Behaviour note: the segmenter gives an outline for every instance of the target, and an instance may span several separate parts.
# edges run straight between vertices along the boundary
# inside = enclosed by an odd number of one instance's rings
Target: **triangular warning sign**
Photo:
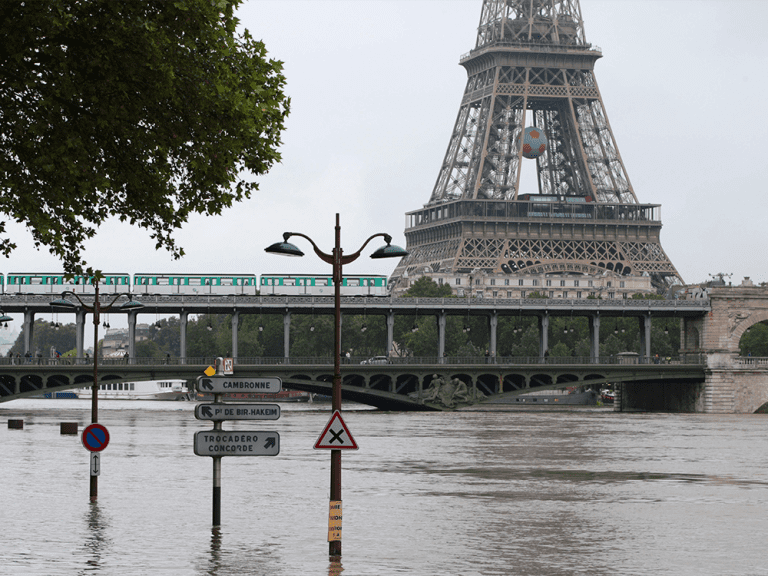
[[[342,418],[340,412],[336,409],[314,446],[315,449],[359,449],[355,441]]]

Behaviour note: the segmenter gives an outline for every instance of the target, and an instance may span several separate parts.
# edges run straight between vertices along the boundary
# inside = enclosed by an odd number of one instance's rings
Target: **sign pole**
[[[342,263],[341,230],[338,212],[336,213],[335,244],[333,256],[334,304],[334,372],[332,386],[332,411],[341,412],[342,405],[341,382],[341,304]],[[329,515],[335,503],[341,503],[342,497],[341,468],[341,450],[331,450],[330,492]],[[338,533],[334,533],[334,539],[329,538],[329,560],[339,562],[342,554],[342,543],[340,538],[335,538]]]
[[[213,526],[221,526],[221,478],[222,474],[221,465],[222,456],[213,456],[213,487],[212,510],[212,522]],[[222,431],[222,421],[214,421],[213,426],[213,431]],[[214,394],[214,403],[221,403],[222,394]]]

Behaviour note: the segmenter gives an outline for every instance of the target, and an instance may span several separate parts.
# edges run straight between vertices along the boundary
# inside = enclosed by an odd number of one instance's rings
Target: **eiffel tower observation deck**
[[[594,73],[595,62],[603,56],[601,50],[586,41],[579,0],[484,0],[475,48],[459,60],[469,76],[442,166],[428,204],[406,214],[407,255],[399,262],[389,283],[397,295],[423,275],[451,286],[454,294],[518,299],[534,292],[550,297],[579,298],[585,297],[626,298],[638,292],[662,292],[683,280],[660,245],[661,205],[640,203],[631,184],[611,129]],[[526,127],[546,139],[545,150],[537,155],[539,140],[532,155],[524,134]],[[521,183],[521,172],[536,170],[529,190]]]

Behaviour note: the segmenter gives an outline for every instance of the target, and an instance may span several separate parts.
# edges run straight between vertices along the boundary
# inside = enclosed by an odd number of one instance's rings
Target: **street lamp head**
[[[387,236],[385,239],[387,243],[386,245],[379,248],[370,256],[373,259],[400,257],[407,256],[408,252],[404,249],[398,246],[390,244],[392,238]]]
[[[62,298],[57,299],[50,302],[50,306],[54,307],[69,309],[75,309],[77,305],[68,300],[62,297]]]
[[[291,237],[291,233],[284,233],[282,242],[278,242],[271,245],[265,249],[265,252],[288,256],[299,257],[303,256],[305,254],[295,245],[287,241]]]
[[[120,307],[121,310],[134,310],[144,308],[144,304],[138,301],[133,300],[129,300],[128,302],[122,304]]]
[[[6,323],[13,320],[13,318],[7,315],[1,310],[0,311],[0,323]],[[7,328],[7,323],[6,326]]]

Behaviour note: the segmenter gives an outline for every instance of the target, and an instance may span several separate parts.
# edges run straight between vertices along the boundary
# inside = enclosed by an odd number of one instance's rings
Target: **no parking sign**
[[[83,432],[81,439],[84,446],[89,452],[99,452],[105,449],[109,443],[110,437],[109,433],[105,426],[95,423],[86,427]]]

